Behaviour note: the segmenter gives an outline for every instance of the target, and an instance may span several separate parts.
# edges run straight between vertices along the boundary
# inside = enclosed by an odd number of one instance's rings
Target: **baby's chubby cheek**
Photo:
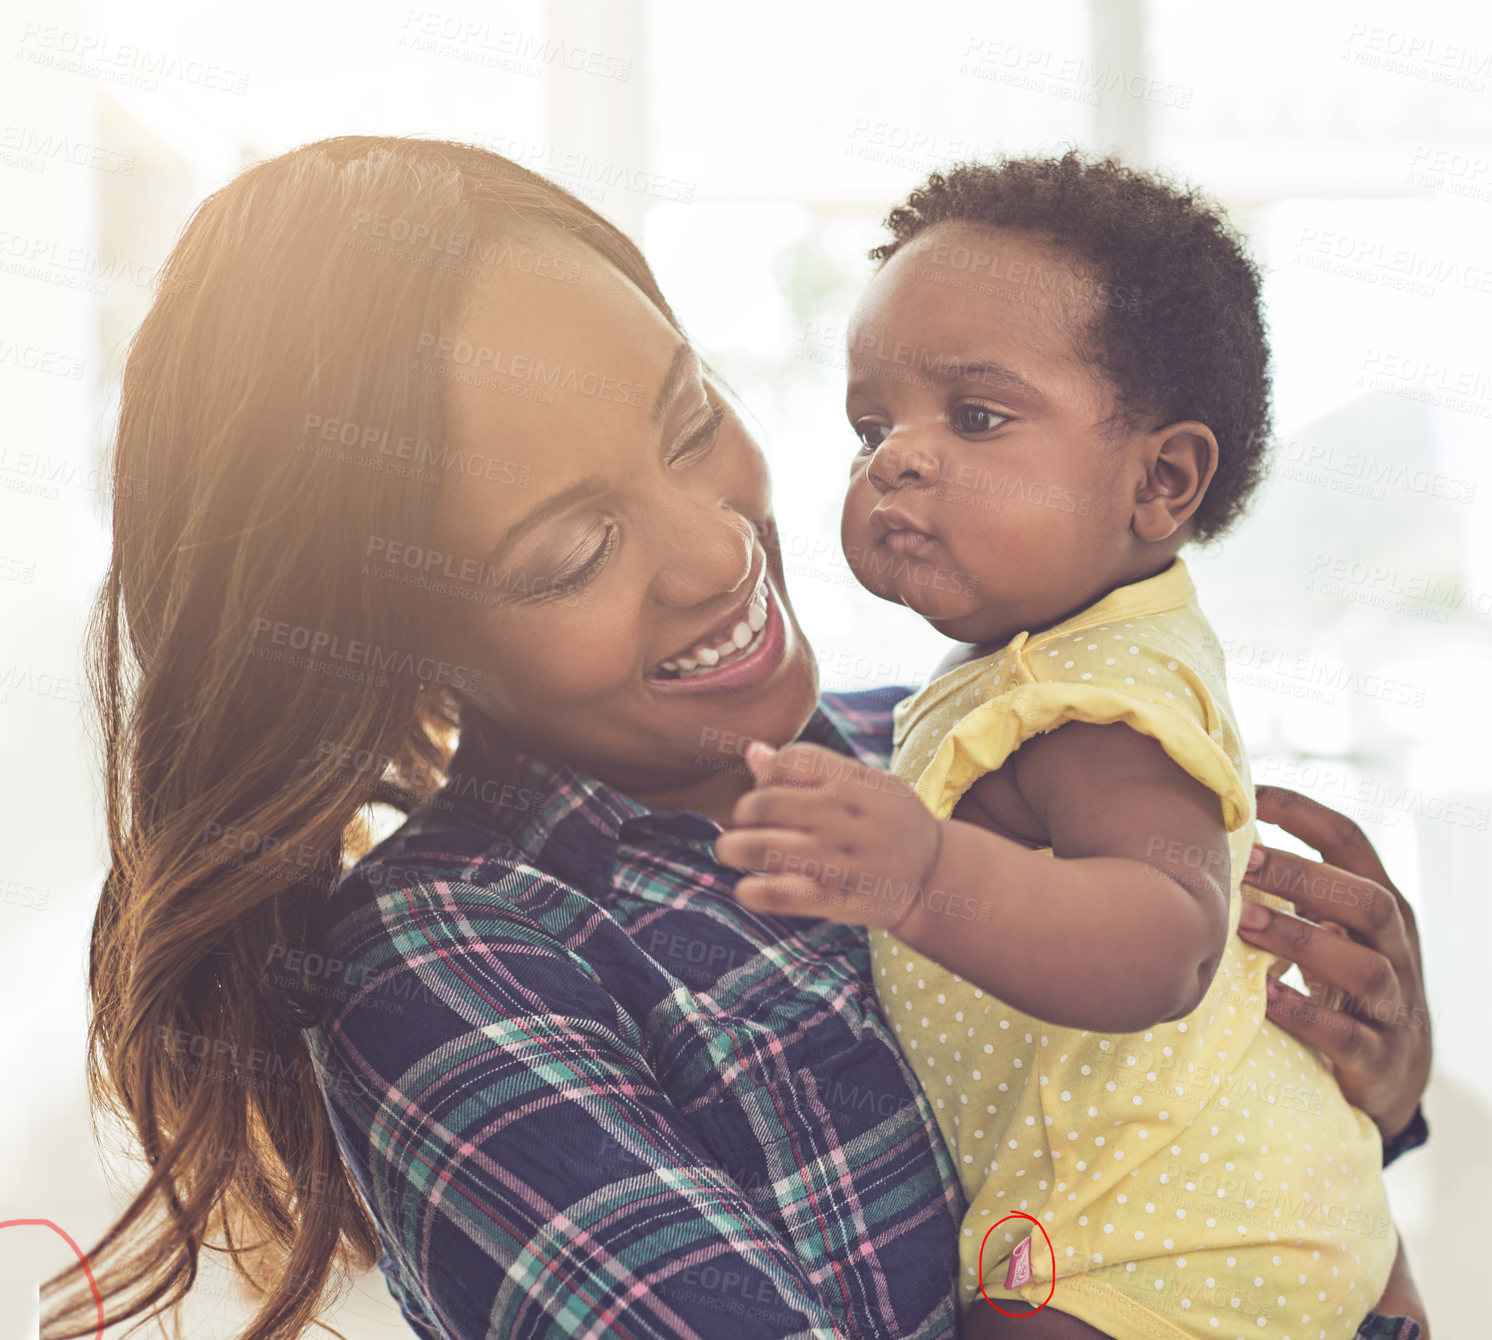
[[[869,486],[861,482],[851,484],[846,493],[841,511],[840,528],[840,541],[844,559],[856,576],[861,577],[860,565],[871,538],[869,515],[874,503]]]
[[[914,565],[909,572],[899,575],[899,584],[905,603],[918,613],[931,620],[947,620],[961,617],[977,612],[984,604],[984,591],[978,574],[955,566],[938,563]]]

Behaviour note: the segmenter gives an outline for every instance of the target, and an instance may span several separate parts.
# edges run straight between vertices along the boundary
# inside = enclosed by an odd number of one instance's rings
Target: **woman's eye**
[[[863,420],[852,425],[854,433],[863,446],[869,450],[875,450],[885,440],[890,428],[886,425],[867,420]]]
[[[543,585],[547,588],[536,593],[542,595],[558,595],[580,588],[593,579],[604,565],[614,545],[616,526],[608,524],[605,536],[601,543],[581,566],[553,578]]]
[[[956,431],[971,435],[978,435],[996,429],[1004,422],[1008,421],[1010,416],[1003,415],[987,407],[975,404],[962,404],[956,406],[951,416],[952,423]]]
[[[724,410],[718,406],[708,406],[702,420],[685,437],[668,461],[672,466],[687,458],[708,451],[714,444],[724,417]]]

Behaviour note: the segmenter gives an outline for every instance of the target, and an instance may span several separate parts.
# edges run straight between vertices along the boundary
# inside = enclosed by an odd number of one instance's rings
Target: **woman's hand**
[[[852,924],[895,928],[918,901],[941,850],[941,826],[903,780],[816,744],[796,742],[776,751],[754,740],[744,754],[756,780],[755,788],[738,799],[732,811],[732,828],[715,840],[715,853],[719,862],[750,872],[736,883],[735,895],[743,905],[766,914],[822,918]]]
[[[1256,787],[1258,819],[1276,824],[1322,853],[1319,861],[1256,844],[1245,884],[1294,902],[1301,916],[1292,916],[1247,901],[1243,909],[1258,925],[1240,924],[1239,934],[1249,943],[1297,962],[1311,991],[1306,996],[1281,983],[1270,992],[1267,1017],[1319,1051],[1332,1063],[1338,1084],[1349,1101],[1373,1118],[1387,1141],[1409,1124],[1425,1087],[1431,1063],[1431,1023],[1423,984],[1419,939],[1413,910],[1389,879],[1371,843],[1352,819],[1285,787]]]

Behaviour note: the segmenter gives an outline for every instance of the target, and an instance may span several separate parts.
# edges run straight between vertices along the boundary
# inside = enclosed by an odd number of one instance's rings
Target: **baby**
[[[1265,1018],[1269,979],[1289,965],[1236,937],[1256,816],[1249,767],[1226,692],[1223,655],[1178,551],[1226,530],[1257,485],[1269,424],[1269,386],[1256,271],[1226,223],[1202,201],[1151,176],[1073,154],[937,173],[888,218],[893,235],[849,328],[848,416],[858,441],[841,523],[845,554],[860,583],[959,641],[926,686],[896,706],[892,777],[808,744],[747,752],[760,786],[737,807],[746,820],[716,843],[720,858],[748,871],[736,894],[758,910],[868,924],[875,984],[904,1054],[928,1094],[968,1196],[959,1269],[966,1335],[1017,1314],[1022,1336],[1351,1338],[1369,1309],[1402,1299],[1408,1276],[1381,1181],[1381,1138],[1371,1119],[1347,1103],[1322,1058]]]

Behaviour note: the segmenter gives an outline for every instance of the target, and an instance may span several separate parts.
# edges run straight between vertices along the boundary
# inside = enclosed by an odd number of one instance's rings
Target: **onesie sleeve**
[[[1085,632],[1074,647],[1039,645],[1004,663],[1006,673],[989,675],[978,684],[980,702],[959,719],[934,750],[914,787],[939,818],[948,817],[961,794],[982,774],[997,770],[1026,740],[1072,721],[1100,724],[1122,723],[1155,739],[1178,765],[1220,798],[1224,824],[1230,834],[1244,825],[1253,814],[1252,794],[1239,765],[1225,747],[1233,738],[1203,677],[1167,651],[1127,638],[1110,646],[1094,645]]]

